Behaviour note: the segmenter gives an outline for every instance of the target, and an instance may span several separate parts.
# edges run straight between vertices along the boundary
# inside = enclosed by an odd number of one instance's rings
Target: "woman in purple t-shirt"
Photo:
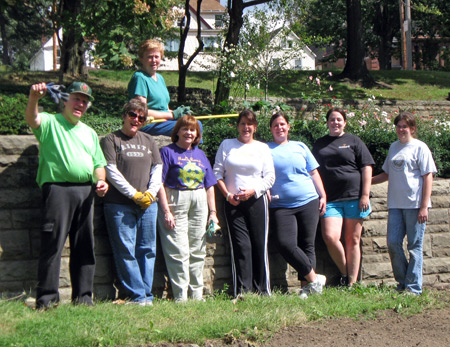
[[[188,295],[195,300],[202,300],[203,290],[203,275],[204,261],[206,254],[206,240],[205,236],[207,223],[210,219],[217,223],[214,186],[217,182],[205,153],[197,147],[201,139],[201,135],[199,123],[193,116],[185,115],[176,122],[171,138],[173,143],[161,149],[161,157],[163,164],[163,172],[162,176],[163,186],[159,192],[159,202],[158,221],[161,243],[171,283],[173,295],[176,302],[187,301]]]

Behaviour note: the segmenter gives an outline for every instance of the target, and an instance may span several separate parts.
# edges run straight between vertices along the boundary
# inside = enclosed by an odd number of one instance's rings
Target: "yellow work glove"
[[[143,209],[147,209],[155,200],[155,199],[151,193],[147,191],[143,193],[139,191],[137,191],[133,197],[132,200]]]
[[[151,204],[152,203],[156,201],[156,199],[149,191],[145,191],[144,194],[145,196],[151,200]]]

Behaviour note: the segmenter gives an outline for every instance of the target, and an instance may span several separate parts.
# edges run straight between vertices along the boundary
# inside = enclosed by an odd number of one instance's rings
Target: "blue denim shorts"
[[[364,218],[370,215],[371,211],[371,207],[369,202],[369,207],[367,211],[364,212],[359,209],[359,199],[354,199],[356,200],[352,200],[333,202],[327,202],[326,213],[320,218],[333,217],[349,219],[359,219]]]

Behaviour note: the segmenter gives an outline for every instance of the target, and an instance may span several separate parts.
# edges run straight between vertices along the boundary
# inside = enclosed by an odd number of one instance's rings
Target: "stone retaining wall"
[[[34,136],[0,136],[0,293],[4,296],[14,296],[24,292],[33,296],[36,284],[37,262],[40,238],[41,194],[35,182],[38,162],[38,147]],[[426,234],[424,251],[425,255],[424,270],[426,285],[450,285],[450,241],[449,218],[450,198],[449,180],[436,180],[433,186],[433,208],[430,213],[430,220]],[[379,185],[372,188],[374,196],[372,200],[374,213],[365,224],[365,231],[362,244],[363,256],[361,276],[364,282],[392,283],[392,273],[386,247],[386,185]],[[101,199],[97,199],[95,209],[95,235],[97,262],[95,278],[95,294],[98,299],[115,298],[116,291],[113,284],[114,270],[109,242],[104,223]],[[230,249],[227,237],[213,237],[207,239],[207,255],[204,276],[206,295],[231,285]],[[285,289],[294,290],[299,286],[295,271],[287,265],[273,247],[273,242],[269,241],[271,277],[272,285]],[[317,245],[317,272],[327,274],[330,284],[336,279],[337,271],[330,259],[318,232]],[[170,288],[168,284],[164,261],[160,250],[158,250],[155,270],[154,293],[160,297],[170,296]],[[70,297],[70,280],[68,270],[68,247],[63,254],[60,279],[61,295],[63,299]],[[218,212],[222,210],[223,198],[217,194]],[[223,215],[218,215],[223,227],[225,225]]]
[[[423,266],[424,280],[424,284],[429,286],[438,285],[450,286],[450,243],[449,220],[450,194],[449,183],[449,179],[437,179],[433,181],[432,198],[432,207],[429,213],[429,218],[424,239],[424,262]],[[364,281],[369,282],[378,282],[382,281],[390,283],[392,274],[386,243],[387,211],[386,197],[387,193],[387,184],[372,186],[371,190],[373,194],[372,202],[373,212],[370,217],[364,224],[365,231],[362,244],[363,254],[362,272]]]
[[[407,111],[412,112],[424,117],[443,114],[450,114],[450,101],[443,100],[441,101],[422,101],[418,100],[410,101],[382,100],[377,99],[370,102],[374,107],[378,108],[380,112],[384,111],[390,114],[397,112]],[[294,108],[299,114],[303,114],[307,117],[311,117],[315,115],[315,104],[308,103],[307,101],[299,98],[268,98],[268,101],[274,104],[281,101]],[[368,100],[340,100],[345,107],[350,107],[353,109],[360,109],[367,108]],[[262,100],[259,98],[249,98],[246,100],[252,103]],[[331,104],[333,100],[323,99],[322,104]],[[237,104],[242,100],[239,100],[235,102]]]
[[[412,112],[424,117],[435,115],[450,114],[450,101],[446,100],[438,101],[424,101],[420,100],[404,101],[375,99],[369,102],[375,107],[381,111],[380,112],[384,111],[390,114],[397,112],[407,111]],[[312,118],[315,114],[315,110],[316,104],[310,103],[306,100],[299,98],[270,97],[266,100],[275,105],[278,102],[282,102],[294,108],[298,114],[302,114],[308,118]],[[211,90],[198,88],[187,88],[186,97],[186,104],[197,108],[208,107],[213,104],[213,96]],[[361,109],[366,108],[369,103],[368,99],[356,99],[354,100],[338,100],[346,107],[350,107],[353,109]],[[170,85],[168,89],[171,96],[171,102],[175,105],[177,101],[178,89]],[[243,98],[233,98],[230,102],[236,106],[238,110],[242,108]],[[248,102],[253,103],[263,100],[260,98],[253,97],[247,99]],[[322,99],[322,104],[332,104],[332,99]]]

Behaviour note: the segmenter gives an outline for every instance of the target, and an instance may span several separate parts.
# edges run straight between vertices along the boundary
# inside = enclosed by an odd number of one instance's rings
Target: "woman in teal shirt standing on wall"
[[[160,122],[154,122],[144,126],[141,130],[153,136],[162,135],[171,136],[174,127],[176,122],[174,121],[186,114],[191,114],[189,107],[181,106],[173,111],[169,109],[170,96],[163,77],[157,71],[164,56],[164,45],[159,41],[155,39],[150,39],[143,42],[140,46],[138,52],[139,59],[142,66],[140,70],[136,71],[133,75],[128,85],[128,95],[129,99],[137,98],[148,105],[148,117],[150,121],[155,120],[165,120]]]

